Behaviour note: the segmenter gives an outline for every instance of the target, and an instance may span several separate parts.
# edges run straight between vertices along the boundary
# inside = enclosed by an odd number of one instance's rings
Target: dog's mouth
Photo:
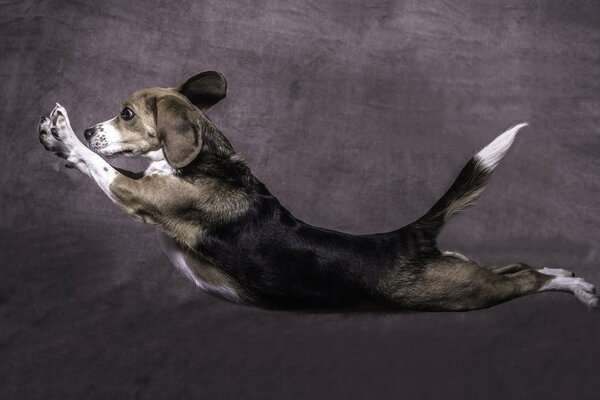
[[[132,149],[110,149],[114,146],[106,145],[99,145],[93,142],[88,142],[87,145],[91,150],[100,155],[104,157],[110,158],[114,158],[124,156],[135,156],[136,152]]]
[[[122,151],[110,152],[104,155],[108,156],[106,157],[113,158],[123,156],[130,156],[135,155],[134,151],[132,150],[120,150]]]

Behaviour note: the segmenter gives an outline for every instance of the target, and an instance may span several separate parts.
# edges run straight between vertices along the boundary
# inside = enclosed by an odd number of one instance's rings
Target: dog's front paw
[[[60,157],[68,160],[72,162],[76,162],[75,158],[78,148],[83,146],[73,131],[65,108],[57,104],[48,117],[42,117],[38,127],[39,139],[45,149],[55,154]]]

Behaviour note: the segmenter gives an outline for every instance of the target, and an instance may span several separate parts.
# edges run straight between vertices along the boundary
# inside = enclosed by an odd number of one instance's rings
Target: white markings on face
[[[90,148],[97,153],[106,156],[114,156],[128,150],[131,151],[123,142],[123,138],[117,129],[115,124],[117,117],[98,124],[95,127],[96,132],[90,139],[88,142]]]
[[[183,252],[176,241],[164,233],[159,231],[159,238],[164,251],[172,263],[183,275],[194,282],[200,289],[209,293],[229,300],[233,302],[242,302],[236,291],[232,288],[224,285],[215,285],[202,279],[194,274],[190,267],[186,263]]]

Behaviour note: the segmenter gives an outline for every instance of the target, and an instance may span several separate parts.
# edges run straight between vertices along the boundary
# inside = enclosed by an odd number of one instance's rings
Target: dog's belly
[[[196,284],[200,289],[218,297],[234,302],[243,302],[241,292],[239,288],[230,278],[199,254],[191,252],[182,248],[176,241],[164,233],[159,231],[159,238],[164,251],[174,266],[185,276]]]

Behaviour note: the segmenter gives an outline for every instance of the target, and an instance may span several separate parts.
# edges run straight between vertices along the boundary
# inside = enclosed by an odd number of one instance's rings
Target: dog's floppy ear
[[[205,71],[188,78],[174,89],[188,98],[192,104],[204,111],[216,104],[226,96],[227,87],[227,83],[224,77],[221,73],[214,71]]]
[[[174,95],[169,95],[156,99],[155,116],[157,137],[162,145],[163,152],[168,163],[173,167],[177,169],[184,167],[194,160],[200,152],[202,147],[202,136],[199,111],[193,107],[186,100]]]

